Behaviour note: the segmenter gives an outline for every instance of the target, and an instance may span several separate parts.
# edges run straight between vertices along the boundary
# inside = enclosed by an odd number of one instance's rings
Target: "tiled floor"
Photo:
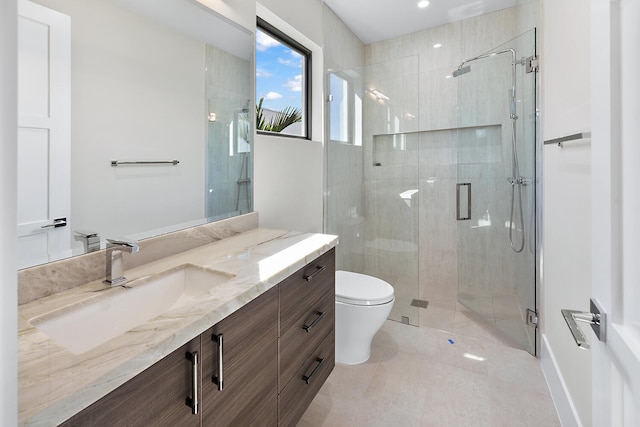
[[[415,327],[388,320],[374,339],[371,359],[366,363],[354,366],[337,365],[298,425],[304,427],[337,426],[358,427],[392,426],[397,427],[420,426],[561,426],[541,371],[539,360],[525,352],[506,345],[459,305],[455,311],[455,320],[449,332],[425,326]]]

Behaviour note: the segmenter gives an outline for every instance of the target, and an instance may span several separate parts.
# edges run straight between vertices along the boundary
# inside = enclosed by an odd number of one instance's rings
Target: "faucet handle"
[[[118,239],[106,239],[107,243],[106,248],[128,248],[132,254],[139,251],[139,247],[137,242],[132,240]]]

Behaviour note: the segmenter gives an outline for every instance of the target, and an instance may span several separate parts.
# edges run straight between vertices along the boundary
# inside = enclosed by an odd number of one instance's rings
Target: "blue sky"
[[[264,98],[263,108],[281,110],[289,106],[300,108],[302,104],[302,56],[285,45],[272,38],[267,34],[258,30],[256,36],[256,104],[260,98]]]

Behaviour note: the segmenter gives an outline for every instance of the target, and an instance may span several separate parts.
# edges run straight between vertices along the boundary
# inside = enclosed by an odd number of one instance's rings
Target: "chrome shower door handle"
[[[471,220],[471,183],[456,183],[456,220]],[[464,211],[466,211],[466,215],[462,216]]]

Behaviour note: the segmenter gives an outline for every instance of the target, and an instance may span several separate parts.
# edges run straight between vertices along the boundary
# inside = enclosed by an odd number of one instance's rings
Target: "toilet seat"
[[[336,301],[348,304],[364,306],[379,305],[388,303],[394,300],[394,288],[386,282],[378,278],[362,274],[344,271],[336,271]]]

